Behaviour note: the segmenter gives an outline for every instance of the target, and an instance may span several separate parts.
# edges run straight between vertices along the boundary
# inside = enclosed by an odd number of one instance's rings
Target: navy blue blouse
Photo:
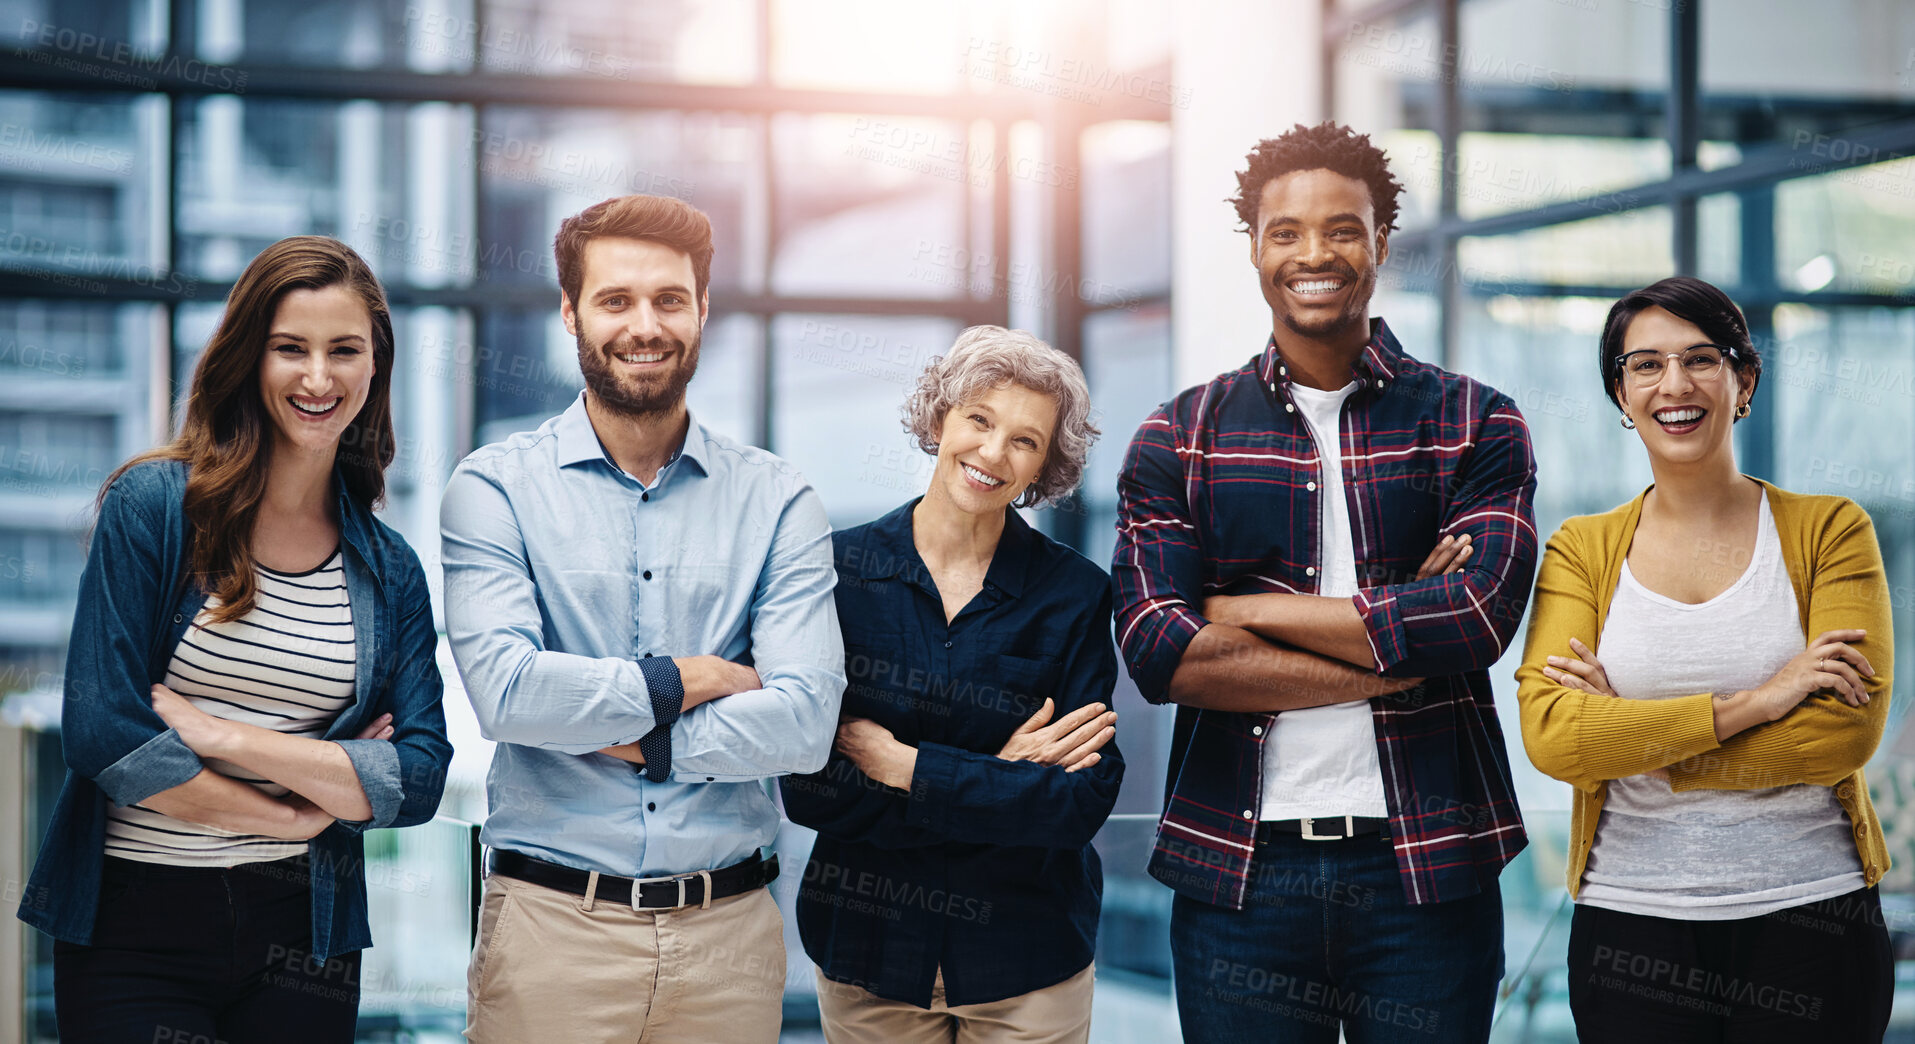
[[[912,541],[913,500],[872,523],[834,534],[839,581],[835,593],[848,659],[844,714],[869,718],[919,749],[910,793],[877,784],[835,750],[824,771],[782,780],[788,818],[819,831],[801,886],[796,916],[805,950],[830,979],[928,1009],[935,976],[941,968],[949,1005],[987,1003],[1054,985],[1082,971],[1093,957],[1102,890],[1101,864],[1090,842],[1114,806],[1124,766],[1115,741],[1103,746],[1099,764],[1081,771],[995,757],[1015,729],[1052,697],[1057,717],[1092,702],[1109,704],[1116,674],[1109,579],[1101,569],[1010,512],[981,591],[947,624],[940,595]]]

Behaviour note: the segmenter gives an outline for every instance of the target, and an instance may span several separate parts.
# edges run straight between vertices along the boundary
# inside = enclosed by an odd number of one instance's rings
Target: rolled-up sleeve
[[[1166,411],[1160,408],[1143,423],[1131,442],[1118,481],[1117,534],[1110,573],[1118,639],[1128,671],[1145,699],[1157,704],[1168,701],[1170,681],[1190,643],[1209,621],[1193,608],[1191,599],[1202,599],[1203,556],[1184,489],[1184,475],[1176,450],[1176,434]]]
[[[492,740],[570,754],[583,754],[641,739],[657,724],[646,679],[634,659],[596,658],[546,649],[537,592],[516,514],[501,483],[466,462],[450,478],[440,506],[447,636],[483,735]]]
[[[1514,637],[1528,600],[1538,552],[1532,504],[1536,485],[1535,468],[1527,427],[1513,403],[1500,396],[1489,406],[1458,475],[1459,489],[1452,499],[1438,535],[1470,535],[1472,551],[1468,565],[1462,570],[1407,583],[1364,588],[1352,598],[1365,627],[1379,672],[1412,677],[1440,676],[1487,668],[1499,660]]]
[[[833,593],[837,578],[832,556],[831,529],[823,505],[809,486],[802,487],[783,505],[769,551],[754,586],[751,608],[751,657],[763,687],[703,703],[680,716],[671,729],[673,779],[680,782],[746,782],[784,774],[816,772],[825,765],[832,746],[845,684],[843,643]]]

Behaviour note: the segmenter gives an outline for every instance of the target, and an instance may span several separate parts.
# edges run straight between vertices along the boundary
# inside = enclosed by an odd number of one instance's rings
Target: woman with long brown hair
[[[62,733],[68,773],[19,916],[55,937],[56,1008],[62,1040],[350,1041],[359,995],[358,952],[369,945],[362,836],[367,828],[419,824],[435,813],[451,751],[441,710],[435,632],[424,573],[407,543],[373,516],[395,444],[389,405],[395,347],[385,295],[364,260],[336,239],[301,235],[269,246],[242,273],[196,371],[179,437],[126,463],[102,486],[65,671]]]

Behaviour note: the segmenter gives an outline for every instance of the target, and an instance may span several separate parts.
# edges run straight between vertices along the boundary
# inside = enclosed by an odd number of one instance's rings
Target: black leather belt
[[[594,899],[631,906],[635,909],[670,909],[692,905],[707,906],[709,902],[763,887],[779,875],[777,855],[766,858],[755,852],[748,859],[722,869],[651,879],[635,879],[599,874]],[[493,849],[489,861],[491,872],[581,896],[586,896],[591,873],[567,867],[510,850]]]
[[[1385,818],[1342,816],[1262,821],[1257,832],[1257,841],[1266,841],[1274,834],[1298,835],[1306,840],[1317,841],[1345,840],[1357,836],[1381,833],[1386,840],[1389,835],[1389,820]]]

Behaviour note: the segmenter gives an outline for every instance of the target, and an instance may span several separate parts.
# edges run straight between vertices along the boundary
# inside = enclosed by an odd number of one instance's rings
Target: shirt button
[[[652,575],[651,571],[647,570],[642,573],[642,578],[648,581],[652,579]]]
[[[649,492],[642,492],[641,495],[641,501],[649,501]]]
[[[1281,376],[1287,376],[1287,366],[1280,366],[1278,371]]]
[[[1253,726],[1253,735],[1260,736],[1263,734],[1264,730],[1263,726]]]
[[[1285,406],[1286,412],[1291,413],[1295,413],[1295,408],[1294,404],[1286,403]]]
[[[1254,819],[1254,811],[1246,809],[1242,812],[1243,816],[1246,820],[1250,820]]]
[[[708,776],[705,781],[710,782],[715,781],[715,777]]]
[[[943,648],[949,649],[953,647],[953,642],[948,640],[943,643]]]
[[[1380,389],[1384,388],[1385,382],[1380,379],[1375,382],[1376,389]]]
[[[1317,488],[1317,483],[1314,481],[1310,481],[1306,483],[1306,489],[1309,491],[1315,491]]]
[[[656,806],[655,802],[647,802],[647,812],[656,812]]]
[[[643,653],[643,658],[651,658],[654,654],[650,652]]]
[[[1306,575],[1313,577],[1316,575],[1316,569],[1313,567],[1306,567]]]

